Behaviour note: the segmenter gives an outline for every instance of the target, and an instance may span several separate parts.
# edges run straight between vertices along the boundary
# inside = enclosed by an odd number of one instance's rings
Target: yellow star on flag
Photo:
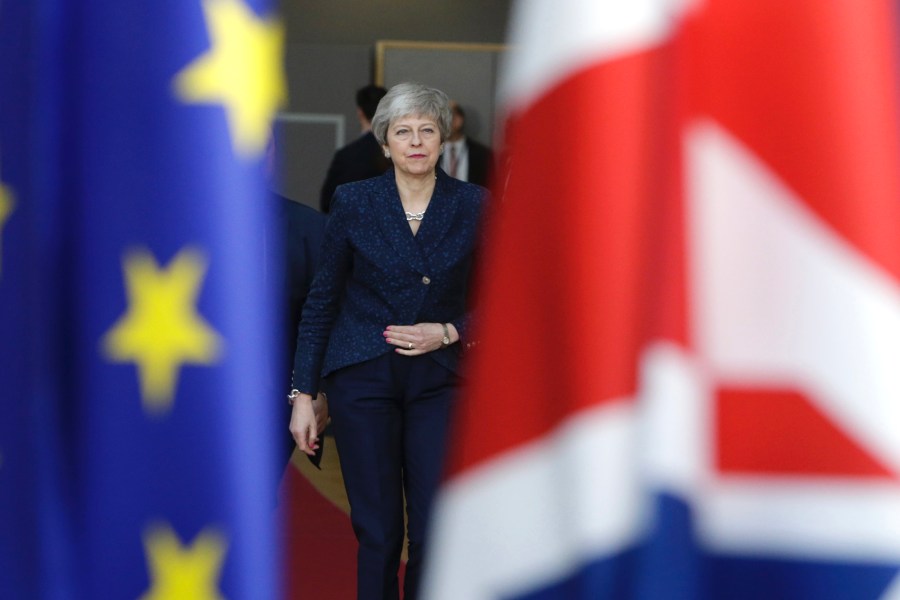
[[[2,274],[2,236],[3,228],[13,210],[14,204],[12,192],[9,188],[0,183],[0,274]]]
[[[169,600],[173,599],[216,600],[223,598],[219,592],[218,585],[227,545],[222,536],[210,530],[203,530],[189,546],[183,546],[175,533],[166,525],[158,525],[149,530],[143,537],[149,572],[150,588],[139,600]]]
[[[259,156],[265,148],[270,134],[270,124],[279,107],[285,102],[287,94],[284,74],[282,66],[283,29],[278,20],[261,20],[242,0],[203,0],[203,8],[212,48],[179,71],[174,81],[176,95],[187,103],[220,103],[224,105],[235,152],[246,157]]]
[[[143,401],[145,409],[159,413],[171,408],[180,367],[185,363],[204,365],[214,364],[221,352],[222,339],[195,310],[196,301],[206,269],[205,261],[198,251],[184,248],[171,262],[168,268],[159,269],[153,256],[145,251],[132,252],[124,258],[123,267],[129,306],[127,311],[102,338],[102,350],[112,362],[133,362],[137,365]]]

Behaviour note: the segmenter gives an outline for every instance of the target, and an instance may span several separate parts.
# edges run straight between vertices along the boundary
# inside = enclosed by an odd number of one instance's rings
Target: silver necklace
[[[421,212],[416,213],[412,213],[405,210],[406,219],[408,222],[413,220],[418,221],[422,221],[426,212],[427,208]],[[434,174],[434,179],[437,180],[437,173]]]

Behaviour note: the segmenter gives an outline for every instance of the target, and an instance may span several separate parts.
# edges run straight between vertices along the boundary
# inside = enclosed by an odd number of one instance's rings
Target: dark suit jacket
[[[466,142],[468,157],[468,167],[469,169],[467,177],[469,182],[482,186],[488,186],[493,167],[493,154],[490,148],[466,136]]]
[[[285,254],[285,275],[284,290],[288,322],[286,328],[287,334],[285,357],[289,361],[285,372],[292,374],[295,367],[295,358],[297,338],[303,305],[306,300],[320,255],[327,218],[317,211],[303,204],[279,196],[282,224],[284,228]]]
[[[462,339],[469,323],[468,296],[485,190],[476,185],[454,179],[439,169],[433,196],[417,234],[413,236],[405,217],[392,169],[380,177],[341,186],[336,192],[323,247],[323,255],[304,310],[295,383],[299,390],[309,393],[318,391],[319,378],[345,366],[359,363],[394,350],[381,335],[387,325],[407,325],[422,322],[453,323]],[[451,370],[457,369],[461,343],[427,354]]]
[[[284,243],[283,295],[285,306],[286,321],[284,329],[280,371],[285,377],[284,383],[277,390],[284,407],[285,425],[285,434],[290,416],[290,408],[286,399],[287,390],[291,389],[292,374],[295,368],[295,357],[302,310],[312,283],[316,265],[318,263],[327,220],[325,216],[312,208],[273,193],[273,201],[277,205]],[[292,437],[288,433],[285,450],[288,460],[295,445]],[[315,457],[309,457],[317,467],[321,456],[321,451]]]
[[[337,187],[343,184],[366,179],[380,175],[390,167],[391,163],[384,155],[383,151],[372,132],[368,132],[352,142],[344,146],[335,153],[326,175],[320,194],[320,206],[323,213],[329,213],[332,197]]]

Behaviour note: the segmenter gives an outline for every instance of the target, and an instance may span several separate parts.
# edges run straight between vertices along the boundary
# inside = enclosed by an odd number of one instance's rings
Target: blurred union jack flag
[[[499,177],[484,262],[478,351],[470,355],[470,384],[460,402],[454,457],[437,506],[427,583],[429,599],[694,598],[900,598],[900,280],[900,113],[897,6],[886,0],[754,0],[523,0],[514,7],[510,55],[501,80],[504,168]]]

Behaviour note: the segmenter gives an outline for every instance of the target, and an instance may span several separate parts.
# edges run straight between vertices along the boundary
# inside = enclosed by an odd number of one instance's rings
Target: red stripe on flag
[[[894,474],[880,461],[839,428],[830,418],[822,413],[801,392],[785,389],[720,388],[717,393],[716,435],[718,447],[717,469],[724,474],[761,475],[788,475],[895,478]]]
[[[715,119],[756,152],[816,213],[853,245],[900,280],[900,236],[896,235],[900,216],[900,138],[897,45],[897,17],[895,4],[886,0],[792,0],[755,0],[748,2],[709,0],[687,31],[692,42],[690,60],[696,69],[692,87],[692,106],[698,115]]]
[[[495,197],[485,233],[487,243],[480,282],[478,346],[469,356],[469,384],[462,397],[455,428],[463,442],[454,448],[452,470],[457,471],[546,433],[575,412],[634,394],[639,341],[646,323],[649,282],[642,275],[647,269],[650,198],[658,199],[662,183],[661,115],[655,115],[664,52],[659,49],[604,63],[578,73],[551,91],[506,125],[506,168],[496,180],[509,186]]]

